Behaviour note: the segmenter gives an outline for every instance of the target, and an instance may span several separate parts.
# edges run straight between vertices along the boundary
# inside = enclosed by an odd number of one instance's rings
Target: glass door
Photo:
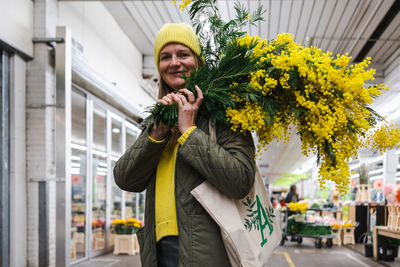
[[[125,192],[125,217],[128,218],[134,218],[139,219],[139,193],[127,192]],[[139,128],[127,122],[125,124],[125,142],[124,151],[134,144],[140,132]]]
[[[119,117],[115,115],[110,112],[111,122],[111,166],[110,170],[113,170],[117,160],[122,154],[122,124],[123,120]],[[112,172],[111,175],[111,183],[112,187],[111,192],[111,221],[125,217],[122,210],[123,204],[123,191],[116,185]]]
[[[92,253],[100,251],[106,248],[106,227],[105,229],[106,222],[107,178],[108,169],[107,166],[107,153],[106,149],[107,145],[107,137],[106,132],[107,128],[106,117],[106,110],[100,106],[94,103],[93,108],[93,141],[91,153],[92,165],[91,194],[91,234],[90,241]]]
[[[93,154],[92,163],[93,170],[92,191],[92,210],[91,208],[92,216],[92,220],[91,224],[92,228],[91,237],[91,251],[97,251],[105,249],[105,238],[106,234],[105,230],[106,214],[106,204],[107,168],[106,155],[100,155],[97,151],[96,154]]]
[[[115,183],[112,171],[117,161],[127,147],[133,144],[140,132],[139,128],[125,120],[122,114],[107,105],[82,89],[74,86],[71,95],[71,160],[69,164],[71,171],[71,228],[70,232],[71,248],[71,262],[76,263],[89,258],[95,257],[110,250],[113,243],[113,236],[111,224],[114,219],[125,218],[143,218],[144,204],[144,194],[140,194],[122,191]]]
[[[87,245],[87,233],[86,229],[87,215],[87,140],[87,127],[86,96],[78,91],[72,90],[71,95],[71,160],[70,164],[71,168],[71,249],[76,252],[71,254],[71,261],[78,260],[87,257],[86,251]]]

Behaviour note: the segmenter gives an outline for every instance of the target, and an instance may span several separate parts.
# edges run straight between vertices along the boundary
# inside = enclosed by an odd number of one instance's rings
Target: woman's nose
[[[172,56],[170,64],[172,66],[178,66],[180,65],[180,61],[179,61],[178,57],[174,56]]]

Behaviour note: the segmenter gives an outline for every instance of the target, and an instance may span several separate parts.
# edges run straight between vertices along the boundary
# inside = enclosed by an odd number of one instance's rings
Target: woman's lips
[[[168,74],[174,76],[178,77],[182,76],[182,72],[171,72]]]

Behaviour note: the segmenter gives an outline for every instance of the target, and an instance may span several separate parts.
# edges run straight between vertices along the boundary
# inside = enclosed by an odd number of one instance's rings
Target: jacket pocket
[[[190,215],[191,241],[191,258],[192,266],[223,267],[227,266],[231,266],[226,252],[218,225],[214,222],[210,216],[206,215]]]
[[[140,250],[143,250],[144,246],[144,227],[143,227],[139,229],[138,229],[136,233],[139,245]]]

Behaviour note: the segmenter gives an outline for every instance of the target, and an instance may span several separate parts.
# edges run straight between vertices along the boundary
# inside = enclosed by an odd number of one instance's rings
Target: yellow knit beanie
[[[161,50],[166,44],[171,43],[179,43],[184,45],[190,48],[195,54],[199,56],[201,52],[201,46],[198,37],[195,32],[189,24],[183,23],[168,23],[163,26],[159,31],[156,37],[154,44],[154,59],[158,70],[159,60],[159,55]]]

